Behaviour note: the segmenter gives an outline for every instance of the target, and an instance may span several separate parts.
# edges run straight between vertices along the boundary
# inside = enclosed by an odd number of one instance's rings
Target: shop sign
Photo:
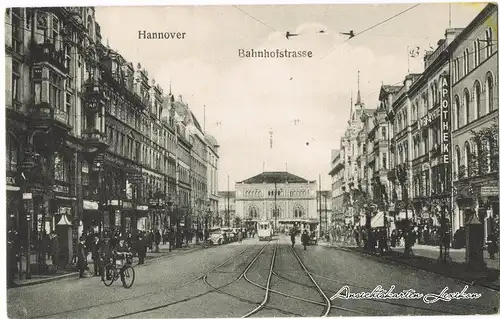
[[[23,193],[22,195],[22,199],[24,200],[28,200],[32,199],[32,193]]]
[[[69,193],[69,187],[60,185],[53,185],[53,191],[56,192],[65,193]]]
[[[98,203],[94,201],[87,200],[83,200],[83,209],[88,210],[98,210]]]
[[[63,215],[61,214],[71,215],[71,207],[63,206],[59,206],[58,210],[58,214]]]
[[[130,208],[131,210],[132,206],[132,203],[127,201],[124,201],[123,204],[123,208]]]
[[[110,205],[114,206],[118,206],[119,204],[119,200],[110,200]]]
[[[137,206],[137,210],[143,211],[147,211],[148,210],[148,206],[146,205],[139,205],[141,206]]]
[[[450,115],[449,108],[450,104],[449,89],[449,78],[447,74],[442,75],[441,94],[442,98],[440,112],[441,110],[441,131],[442,137],[441,150],[442,162],[445,164],[449,164],[450,150],[449,152],[450,144]]]
[[[497,186],[482,186],[480,192],[480,193],[482,197],[486,197],[493,196],[498,197],[499,193],[499,187]]]

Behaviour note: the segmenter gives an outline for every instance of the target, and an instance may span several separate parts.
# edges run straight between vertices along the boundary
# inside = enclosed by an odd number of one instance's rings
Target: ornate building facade
[[[317,202],[317,185],[316,181],[310,181],[286,172],[265,172],[235,184],[236,196],[236,216],[245,222],[249,224],[255,223],[262,220],[267,220],[278,226],[288,227],[294,224],[304,225],[311,229],[316,229],[319,222]]]
[[[207,198],[207,147],[204,134],[193,114],[182,100],[176,101],[171,93],[165,94],[163,90],[139,63],[135,66],[111,48],[103,44],[99,25],[95,20],[94,7],[62,7],[58,8],[10,8],[5,11],[6,43],[6,76],[7,208],[7,228],[18,232],[16,244],[25,257],[35,255],[36,263],[43,264],[44,257],[37,248],[47,233],[54,231],[60,235],[62,260],[69,261],[73,253],[73,248],[82,232],[92,229],[99,233],[131,231],[188,224],[193,213],[192,198]],[[197,125],[197,133],[189,129]]]

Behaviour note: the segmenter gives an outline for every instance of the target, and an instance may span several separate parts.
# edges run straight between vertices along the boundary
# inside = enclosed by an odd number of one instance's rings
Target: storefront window
[[[57,153],[56,153],[54,159],[55,157],[54,164],[54,176],[56,180],[56,181],[69,182],[69,162],[61,154]]]
[[[7,144],[7,156],[6,167],[7,171],[17,171],[18,157],[18,153],[19,151],[18,146],[13,137],[9,135],[8,137]]]

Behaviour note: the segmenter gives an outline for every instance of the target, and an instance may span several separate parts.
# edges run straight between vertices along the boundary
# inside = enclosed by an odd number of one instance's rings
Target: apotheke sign
[[[448,73],[442,76],[441,94],[442,98],[441,105],[441,128],[442,136],[441,151],[442,159],[444,164],[448,164],[450,163],[449,159],[450,155],[449,149],[450,141],[450,119],[449,108],[450,102],[449,95],[449,82]]]

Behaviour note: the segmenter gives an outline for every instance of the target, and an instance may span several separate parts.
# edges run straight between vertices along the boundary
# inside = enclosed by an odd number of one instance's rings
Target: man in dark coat
[[[87,266],[86,257],[85,237],[80,237],[80,241],[77,247],[77,256],[78,260],[77,262],[77,266],[79,270],[79,278],[84,278],[84,272]]]
[[[168,233],[169,249],[169,250],[171,253],[172,249],[175,249],[175,232],[173,228],[171,228]]]
[[[290,237],[292,245],[292,249],[294,247],[295,243],[295,237],[296,235],[295,230],[296,229],[292,228],[290,230]]]
[[[92,243],[91,252],[91,256],[93,261],[94,267],[94,276],[99,276],[100,274],[101,267],[100,262],[100,255],[99,253],[102,243],[97,235],[94,236],[94,240]]]
[[[309,240],[309,236],[306,230],[305,229],[301,237],[301,240],[304,247],[304,250],[306,250],[306,248],[308,245]]]
[[[144,264],[144,262],[146,255],[147,246],[146,241],[143,235],[142,234],[139,236],[138,247],[138,256],[139,260],[138,264]]]

